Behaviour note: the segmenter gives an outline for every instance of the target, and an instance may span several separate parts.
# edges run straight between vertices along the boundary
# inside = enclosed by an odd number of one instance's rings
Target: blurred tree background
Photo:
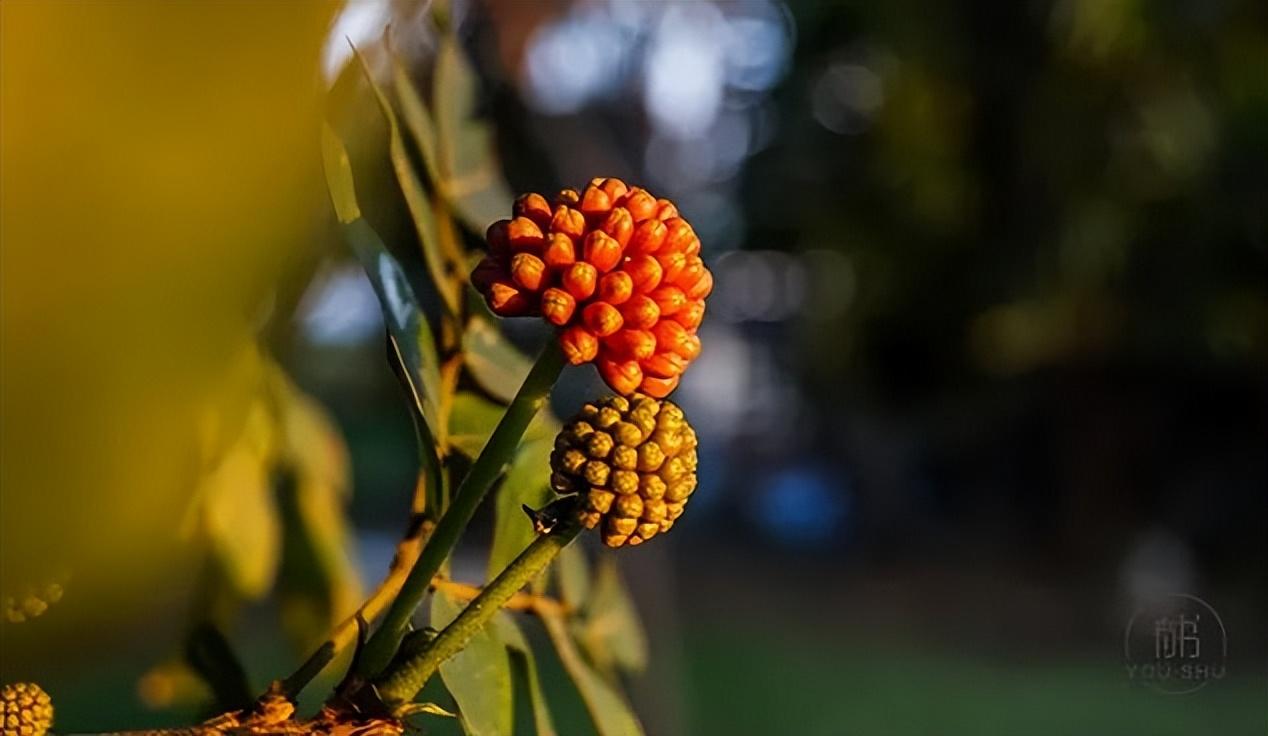
[[[259,685],[297,656],[274,634],[287,609],[314,629],[355,600],[354,562],[366,581],[380,577],[399,532],[416,468],[409,419],[382,355],[382,322],[369,284],[338,241],[322,186],[317,138],[322,106],[350,146],[367,215],[402,258],[421,258],[387,162],[384,124],[348,49],[349,39],[386,75],[385,26],[419,82],[431,80],[441,23],[452,29],[475,64],[477,94],[468,101],[493,137],[511,191],[548,191],[613,174],[674,199],[699,232],[718,283],[702,333],[705,351],[677,395],[701,434],[701,487],[681,531],[620,559],[650,633],[651,666],[633,692],[650,733],[1152,733],[1264,733],[1268,669],[1268,462],[1268,12],[1261,2],[1062,0],[1047,2],[452,2],[442,11],[404,0],[364,0],[347,4],[5,3],[3,10],[3,595],[18,598],[71,570],[63,599],[38,618],[0,626],[3,680],[37,676],[79,730],[178,722],[182,674],[155,678],[155,665],[174,658],[192,613],[221,615]],[[1192,592],[1214,605],[1229,632],[1229,676],[1188,697],[1167,697],[1130,685],[1122,667],[1122,630],[1138,602],[1161,592]],[[348,487],[355,552],[328,569],[306,609],[272,594],[288,525],[285,500],[266,490],[204,507],[218,472],[228,489],[261,488],[260,469],[307,467],[327,511],[338,511]],[[286,416],[340,446],[310,395],[330,412],[348,451],[292,448]],[[562,414],[601,390],[590,371],[575,371],[556,400]],[[562,687],[547,687],[562,730],[584,733],[580,704]],[[217,547],[242,518],[266,522]],[[527,344],[541,334],[511,323],[511,336]]]

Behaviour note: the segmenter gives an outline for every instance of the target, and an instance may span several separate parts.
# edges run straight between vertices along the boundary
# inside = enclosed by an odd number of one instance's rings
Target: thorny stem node
[[[573,522],[537,538],[469,603],[457,617],[422,651],[383,675],[376,683],[379,695],[389,707],[396,708],[412,700],[444,661],[456,654],[487,624],[503,605],[531,581],[578,535],[583,527]]]

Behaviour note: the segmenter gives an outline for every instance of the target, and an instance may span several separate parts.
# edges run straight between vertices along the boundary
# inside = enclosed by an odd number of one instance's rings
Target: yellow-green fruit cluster
[[[696,486],[697,438],[680,408],[673,403],[637,394],[629,398],[614,396],[600,402],[586,405],[559,433],[551,460],[553,489],[562,494],[576,493],[580,496],[579,519],[587,528],[601,527],[602,541],[608,546],[637,545],[672,527]]]
[[[35,683],[18,683],[4,686],[0,691],[0,704],[3,708],[3,736],[43,736],[51,727],[53,720],[53,709],[49,695]]]
[[[29,588],[19,595],[4,595],[2,603],[4,621],[11,623],[20,623],[43,614],[51,605],[59,601],[63,594],[62,586],[57,583],[49,583],[38,589]]]

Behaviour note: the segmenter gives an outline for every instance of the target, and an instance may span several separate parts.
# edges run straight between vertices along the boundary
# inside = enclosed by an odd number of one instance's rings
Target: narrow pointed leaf
[[[367,82],[373,91],[389,128],[389,153],[393,169],[420,240],[424,258],[436,289],[449,312],[454,315],[459,312],[460,293],[457,281],[453,278],[442,252],[435,214],[422,183],[414,169],[403,140],[395,112],[389,100],[373,79],[373,75],[364,57],[356,50],[356,55],[362,67]]]
[[[575,685],[600,736],[640,736],[644,733],[641,725],[622,695],[586,662],[576,648],[563,620],[553,615],[542,616],[543,622],[563,666]]]
[[[340,222],[346,224],[361,217],[356,197],[350,162],[345,148],[328,123],[323,123],[322,132],[323,160],[328,186],[335,211]]]
[[[556,732],[544,693],[541,686],[535,657],[527,639],[513,617],[503,610],[495,617],[494,622],[502,641],[522,665],[529,690],[529,697],[532,708],[536,736],[555,736]]]
[[[582,610],[590,597],[591,583],[589,564],[581,545],[571,545],[560,552],[555,567],[559,582],[560,594],[565,604],[574,610]]]
[[[450,410],[448,436],[450,445],[470,458],[476,458],[504,413],[504,408],[477,394],[467,391],[461,391],[454,396]]]
[[[646,667],[648,656],[647,640],[639,616],[613,558],[605,556],[599,563],[591,593],[586,608],[586,615],[581,630],[580,640],[588,656],[601,670],[608,671],[614,668],[626,671],[640,672]]]
[[[442,193],[449,198],[461,220],[473,231],[481,233],[492,222],[508,213],[513,197],[505,182],[495,152],[493,132],[488,125],[472,119],[474,114],[478,80],[468,60],[454,37],[446,36],[442,41],[436,60],[433,105]]]
[[[392,50],[391,56],[392,66],[392,85],[400,110],[402,122],[420,151],[429,179],[438,186],[445,180],[438,157],[436,128],[430,112],[410,77],[402,59]]]
[[[532,360],[517,349],[498,329],[492,322],[481,317],[472,317],[463,335],[464,358],[467,366],[481,387],[500,400],[509,403],[532,367]]]
[[[436,402],[440,389],[439,361],[434,336],[401,266],[377,234],[364,219],[359,216],[342,223],[342,234],[365,270],[379,301],[388,331],[391,350],[416,411],[419,422],[419,452],[429,489],[439,488],[440,472],[434,442],[439,414]],[[328,186],[333,200],[343,198],[341,218],[359,213],[355,205],[355,188],[351,177],[346,148],[327,125],[323,140],[323,154]]]

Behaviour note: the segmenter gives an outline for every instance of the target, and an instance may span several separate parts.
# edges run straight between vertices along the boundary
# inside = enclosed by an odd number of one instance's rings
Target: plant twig
[[[550,533],[539,536],[469,603],[458,616],[443,629],[426,649],[396,665],[375,682],[379,697],[392,709],[410,701],[443,663],[462,649],[492,618],[503,606],[546,567],[562,549],[575,539],[582,527],[576,524],[567,524]]]
[[[338,654],[358,638],[358,618],[368,621],[374,620],[398,594],[410,570],[416,561],[423,546],[435,526],[421,515],[426,494],[420,479],[412,503],[413,514],[411,525],[398,545],[387,575],[353,615],[347,617],[334,628],[326,641],[292,674],[282,681],[281,692],[292,701]]]
[[[549,340],[478,457],[463,480],[388,610],[380,627],[368,641],[359,676],[369,680],[379,673],[392,658],[414,612],[423,600],[432,580],[450,554],[482,500],[513,456],[531,420],[545,404],[565,362],[563,354],[556,341]]]
[[[561,601],[550,597],[522,591],[515,593],[502,604],[502,609],[530,613],[540,616],[556,616],[565,617],[572,613],[572,609]],[[434,579],[431,588],[437,591],[442,591],[459,600],[470,601],[479,596],[483,589],[479,586],[453,581],[438,577]]]

